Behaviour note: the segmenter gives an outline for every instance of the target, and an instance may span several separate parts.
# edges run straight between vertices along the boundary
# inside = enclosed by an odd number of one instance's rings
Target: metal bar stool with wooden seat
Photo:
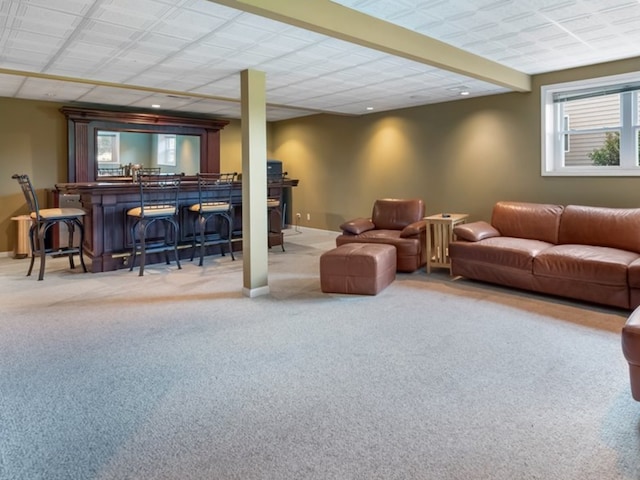
[[[30,210],[31,225],[29,231],[29,237],[31,253],[31,262],[26,276],[31,276],[36,256],[40,258],[40,268],[38,280],[43,280],[44,276],[46,255],[64,255],[68,256],[70,268],[75,268],[73,256],[78,254],[83,271],[88,272],[83,258],[84,228],[82,219],[86,213],[83,209],[70,207],[40,209],[36,193],[27,174],[15,174],[11,177],[17,180],[22,190]],[[67,245],[59,248],[46,247],[45,240],[48,231],[53,227],[62,224],[66,224],[68,235]],[[76,226],[80,234],[78,245],[74,245],[74,234]]]
[[[283,222],[282,197],[284,184],[283,183],[286,176],[287,172],[281,174],[267,175],[267,203],[268,225],[268,246],[270,249],[272,245],[280,244],[283,252],[285,251],[284,244]]]
[[[136,180],[139,186],[140,197],[138,206],[127,211],[131,223],[130,228],[131,240],[133,245],[129,259],[129,271],[133,270],[135,263],[136,256],[140,255],[139,276],[143,276],[147,253],[164,253],[166,264],[170,265],[169,252],[173,251],[178,269],[181,269],[177,247],[179,239],[178,206],[178,198],[182,174],[166,173],[158,174],[144,174],[138,175]],[[150,230],[152,226],[156,227]]]
[[[237,173],[201,173],[197,174],[199,199],[197,203],[190,206],[188,210],[197,214],[193,224],[193,239],[191,260],[193,260],[197,246],[199,245],[200,255],[199,266],[203,266],[203,259],[205,255],[205,247],[209,245],[220,245],[221,256],[225,255],[223,246],[226,242],[232,260],[235,260],[232,244],[234,208],[232,202],[232,194]],[[212,219],[218,222],[215,231],[207,233],[207,223]],[[220,220],[226,222],[226,233],[223,229]]]

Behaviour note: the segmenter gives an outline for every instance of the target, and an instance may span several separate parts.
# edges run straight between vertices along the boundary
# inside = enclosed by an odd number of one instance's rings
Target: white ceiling
[[[428,61],[420,61],[355,44],[320,33],[222,5],[234,1],[177,0],[0,0],[0,96],[52,101],[70,104],[77,102],[146,108],[159,103],[163,110],[212,114],[219,117],[240,118],[240,71],[247,69],[265,71],[269,120],[273,121],[321,112],[351,115],[365,115],[367,106],[379,111],[460,99],[460,90],[468,90],[471,97],[513,91],[502,82],[491,83],[480,77],[432,66]],[[348,7],[440,41],[527,75],[631,57],[640,56],[640,0],[337,0],[332,8]],[[293,0],[311,8],[328,0]]]

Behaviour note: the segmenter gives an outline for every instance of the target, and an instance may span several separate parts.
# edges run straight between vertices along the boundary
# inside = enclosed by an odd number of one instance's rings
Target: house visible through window
[[[640,176],[639,150],[638,146],[640,127],[638,93],[640,89],[640,74],[618,76],[542,87],[542,175],[603,176]]]
[[[176,166],[176,134],[159,134],[158,137],[157,160],[157,165]]]

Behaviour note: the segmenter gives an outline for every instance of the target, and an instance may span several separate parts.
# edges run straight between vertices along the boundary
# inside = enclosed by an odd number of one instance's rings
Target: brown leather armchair
[[[397,261],[397,272],[412,272],[426,264],[426,234],[425,207],[422,199],[377,199],[374,204],[371,218],[357,218],[339,225],[343,233],[336,238],[337,246],[349,243],[372,243],[393,245],[396,249]]]

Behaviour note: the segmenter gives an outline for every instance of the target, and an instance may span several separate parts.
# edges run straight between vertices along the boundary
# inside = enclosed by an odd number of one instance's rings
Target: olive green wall
[[[51,188],[57,182],[66,181],[67,169],[66,153],[67,149],[66,134],[66,122],[64,116],[57,110],[62,106],[55,103],[28,101],[0,98],[0,174],[0,252],[13,250],[15,235],[14,231],[15,225],[10,219],[14,215],[27,213],[25,201],[17,182],[10,177],[16,173],[28,173],[39,193],[40,202],[46,202],[45,188]]]
[[[10,177],[15,173],[25,173],[29,175],[38,193],[42,205],[46,207],[46,190],[53,188],[56,183],[67,182],[67,128],[65,116],[58,110],[64,105],[57,103],[13,99],[0,97],[0,176],[0,252],[9,252],[13,250],[15,237],[15,223],[10,218],[14,216],[27,213],[25,201],[17,182]],[[221,133],[221,169],[226,170],[240,169],[241,161],[240,121],[232,121]]]
[[[369,216],[374,199],[385,197],[419,197],[425,200],[428,214],[448,211],[469,213],[472,219],[490,219],[492,205],[499,200],[513,200],[567,204],[571,203],[620,207],[640,207],[639,177],[541,177],[540,85],[639,70],[638,58],[596,66],[535,76],[531,93],[512,93],[425,106],[357,117],[321,115],[279,122],[272,126],[272,147],[275,158],[281,159],[292,177],[300,178],[300,186],[293,191],[293,213],[301,213],[301,225],[336,230],[341,222],[357,216]]]

